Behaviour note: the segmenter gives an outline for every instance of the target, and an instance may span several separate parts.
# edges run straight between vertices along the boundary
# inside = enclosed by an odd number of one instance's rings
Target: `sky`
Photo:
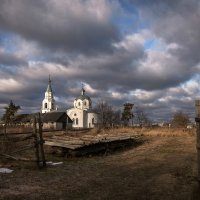
[[[4,113],[4,107],[12,100],[17,105],[21,106],[20,113],[28,113],[40,111],[41,105],[48,82],[50,73],[56,104],[60,108],[65,109],[73,106],[73,99],[79,95],[83,83],[87,94],[92,98],[93,106],[102,100],[106,101],[116,109],[121,109],[126,102],[134,103],[135,107],[141,107],[151,120],[160,122],[170,120],[175,112],[181,111],[194,118],[194,99],[200,99],[199,87],[200,81],[200,0],[194,0],[74,0],[1,0],[0,13],[0,115]]]

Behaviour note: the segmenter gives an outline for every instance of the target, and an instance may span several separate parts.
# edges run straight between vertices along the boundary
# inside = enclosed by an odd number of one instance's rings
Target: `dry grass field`
[[[103,130],[102,131],[92,130],[90,134],[116,134],[139,135],[144,142],[139,146],[105,154],[85,157],[59,157],[46,153],[47,160],[57,162],[62,160],[63,164],[48,167],[42,170],[38,170],[35,163],[30,161],[13,161],[1,158],[0,163],[0,167],[7,167],[14,170],[12,174],[0,174],[0,199],[4,200],[8,199],[13,200],[33,200],[35,199],[40,200],[44,199],[53,200],[71,200],[75,199],[86,200],[113,200],[168,200],[179,199],[181,200],[200,199],[200,192],[197,180],[196,151],[195,130],[173,129],[161,129],[125,129]]]

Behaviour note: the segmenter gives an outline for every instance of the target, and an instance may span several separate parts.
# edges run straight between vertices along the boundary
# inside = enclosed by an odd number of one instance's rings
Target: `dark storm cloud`
[[[151,58],[151,62],[148,61],[148,57],[153,57],[150,55],[147,56],[143,48],[135,45],[134,50],[123,50],[123,52],[120,50],[116,51],[115,54],[111,55],[101,56],[88,60],[87,57],[79,60],[74,61],[72,67],[76,66],[79,73],[74,74],[75,79],[83,79],[95,87],[99,89],[109,90],[109,87],[121,92],[127,92],[138,88],[142,89],[151,90],[155,90],[162,89],[174,86],[189,79],[192,74],[190,71],[183,71],[180,73],[183,67],[182,63],[177,62],[173,57],[165,58],[165,54],[156,53],[153,55],[155,60],[154,63]],[[156,66],[160,66],[159,70]]]
[[[192,99],[198,93],[197,86],[193,83],[189,86],[183,86],[187,89],[180,88],[182,84],[194,78],[194,74],[199,72],[200,44],[200,5],[199,1],[174,0],[124,0],[133,4],[139,15],[139,21],[137,25],[141,23],[143,27],[151,36],[147,36],[138,28],[127,33],[123,30],[123,38],[120,34],[119,25],[117,28],[117,21],[113,24],[113,12],[111,3],[118,1],[68,0],[38,0],[34,1],[28,0],[2,0],[0,7],[0,28],[17,35],[19,40],[16,44],[18,51],[12,55],[4,52],[0,52],[0,62],[4,66],[0,68],[0,77],[1,91],[0,102],[7,103],[12,99],[27,112],[39,110],[47,86],[49,73],[52,77],[52,85],[58,106],[63,107],[72,106],[73,99],[80,94],[81,83],[84,82],[93,88],[87,91],[95,103],[100,99],[106,99],[116,107],[121,107],[125,101],[134,102],[136,106],[141,106],[156,119],[163,119],[170,116],[174,111],[182,109],[189,113],[192,109]],[[145,41],[153,38],[156,42],[158,49],[150,48],[146,50]],[[124,7],[121,11],[127,12]],[[192,90],[194,84],[196,89]],[[15,35],[12,40],[16,40]],[[162,44],[157,44],[159,40]],[[27,57],[27,62],[23,60]]]
[[[138,10],[140,21],[144,24],[145,28],[150,30],[154,34],[157,39],[162,39],[168,49],[163,52],[163,56],[159,51],[153,57],[151,51],[147,53],[146,59],[144,56],[141,66],[141,62],[137,62],[134,68],[130,60],[129,65],[124,69],[124,73],[118,74],[116,73],[109,76],[108,77],[104,76],[104,80],[111,83],[113,79],[116,85],[118,83],[124,85],[124,89],[139,88],[149,90],[163,89],[177,86],[191,79],[195,75],[193,74],[199,72],[196,68],[200,61],[200,2],[196,0],[189,1],[185,0],[179,0],[175,1],[169,0],[164,1],[162,0],[127,0],[126,2],[133,4]],[[127,66],[122,64],[128,60],[122,58],[121,62],[121,66]]]
[[[11,0],[2,0],[0,8],[0,27],[8,31],[15,32],[28,39],[36,41],[42,45],[56,50],[61,49],[73,52],[78,52],[86,54],[89,53],[95,53],[99,51],[109,51],[112,49],[111,44],[113,42],[119,40],[119,32],[114,24],[112,23],[109,12],[110,12],[108,3],[104,1],[90,1],[76,0],[72,3],[68,0],[50,0],[46,1],[42,0],[17,0],[19,1]]]
[[[16,66],[21,65],[25,65],[28,63],[23,59],[18,57],[12,54],[4,52],[0,50],[0,67],[5,66]],[[4,70],[7,68],[3,69]]]

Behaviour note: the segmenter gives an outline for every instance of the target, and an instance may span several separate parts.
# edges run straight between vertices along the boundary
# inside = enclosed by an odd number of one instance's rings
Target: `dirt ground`
[[[86,200],[111,200],[109,199],[120,200],[172,200],[176,199],[185,200],[200,199],[200,191],[197,180],[196,151],[195,134],[186,134],[182,135],[159,135],[151,136],[143,135],[145,142],[140,146],[104,155],[87,157],[69,158],[57,157],[47,154],[47,159],[53,161],[62,161],[63,165],[49,166],[46,169],[38,170],[35,163],[31,162],[4,160],[0,160],[0,167],[8,167],[14,170],[12,174],[0,174],[0,200],[35,200],[47,200],[72,200],[77,199]]]

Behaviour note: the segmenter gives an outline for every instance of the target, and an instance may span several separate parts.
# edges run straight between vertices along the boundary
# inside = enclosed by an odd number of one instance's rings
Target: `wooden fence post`
[[[41,158],[43,165],[43,167],[46,167],[46,163],[44,151],[44,147],[43,146],[44,142],[42,132],[42,125],[40,113],[38,113],[38,117],[39,131],[39,142],[40,150]]]
[[[38,113],[38,116],[36,120],[36,116],[34,116],[33,121],[33,133],[35,140],[36,155],[36,159],[38,167],[41,167],[41,163],[43,168],[44,167],[46,167],[46,163],[44,151],[43,144],[44,142],[42,134],[42,129],[40,113]],[[37,122],[38,124],[38,130],[37,127]]]
[[[36,122],[36,118],[34,115],[33,120],[33,134],[35,142],[35,148],[36,160],[38,168],[40,165],[39,151],[38,147],[39,149],[38,144],[37,129]]]
[[[197,137],[196,135],[197,141],[196,140],[197,153],[197,163],[198,167],[197,165],[198,169],[198,180],[200,183],[200,100],[196,100],[195,102],[196,118],[195,117],[196,125],[196,133]]]

